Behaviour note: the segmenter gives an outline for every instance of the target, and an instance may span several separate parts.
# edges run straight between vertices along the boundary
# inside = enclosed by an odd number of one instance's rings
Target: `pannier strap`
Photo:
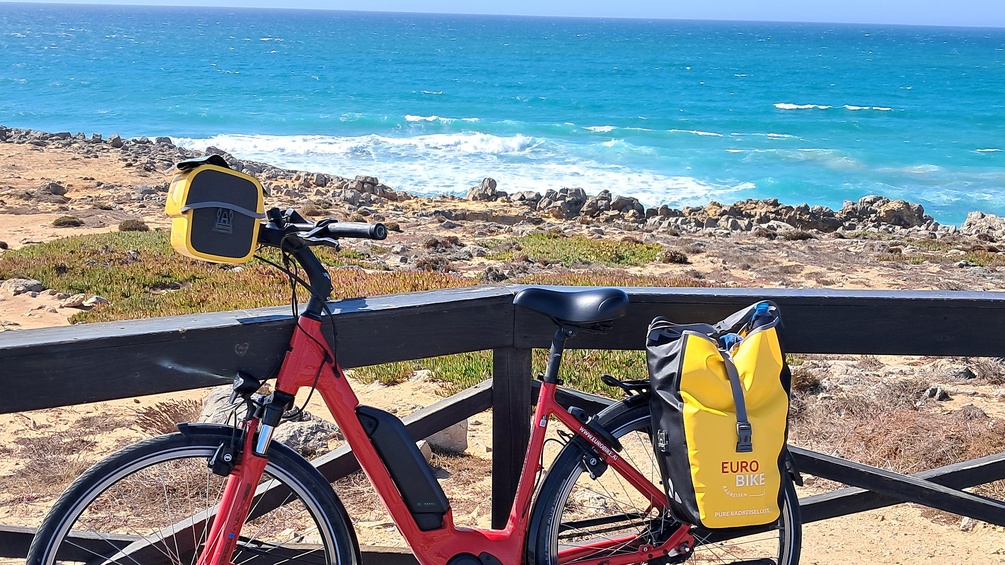
[[[212,165],[224,168],[230,168],[227,162],[221,155],[216,154],[212,154],[199,158],[190,159],[178,162],[175,166],[179,171],[186,172],[204,165]]]
[[[725,364],[727,374],[730,382],[731,390],[734,401],[737,419],[737,425],[736,425],[738,441],[736,447],[736,453],[745,453],[753,451],[752,442],[752,427],[748,420],[745,405],[742,387],[735,365],[727,352],[719,350]]]
[[[246,216],[258,219],[266,219],[265,213],[259,213],[236,205],[232,203],[219,201],[207,201],[184,205],[181,209],[181,213],[191,210],[209,208],[222,208],[234,211],[242,214]]]

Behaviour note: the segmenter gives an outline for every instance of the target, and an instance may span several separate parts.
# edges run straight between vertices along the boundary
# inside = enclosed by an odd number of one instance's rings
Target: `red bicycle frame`
[[[323,335],[320,319],[301,315],[275,386],[276,390],[293,395],[302,387],[316,387],[360,464],[396,525],[420,563],[427,565],[442,565],[455,555],[489,553],[504,564],[522,563],[532,501],[549,419],[555,417],[574,433],[595,447],[601,459],[650,501],[651,507],[659,514],[666,510],[666,495],[617,453],[614,449],[555,401],[556,384],[545,382],[541,386],[528,449],[506,526],[502,529],[482,529],[455,526],[450,509],[443,517],[443,527],[429,531],[421,530],[404,502],[388,470],[357,417],[358,400],[345,377]],[[228,565],[255,490],[265,466],[266,459],[255,455],[251,449],[258,423],[254,418],[247,422],[244,456],[230,475],[208,543],[198,565]],[[644,562],[655,557],[674,554],[682,544],[694,545],[688,526],[682,526],[662,544],[656,547],[642,542],[631,552],[576,563],[615,565]],[[634,538],[601,541],[591,546],[559,551],[560,561],[567,562],[604,547],[631,547]]]

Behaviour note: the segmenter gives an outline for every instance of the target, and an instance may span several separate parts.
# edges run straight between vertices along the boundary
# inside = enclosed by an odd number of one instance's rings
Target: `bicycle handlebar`
[[[388,234],[387,228],[382,223],[371,224],[360,222],[334,222],[327,225],[328,234],[336,238],[357,238],[377,240],[384,240]]]

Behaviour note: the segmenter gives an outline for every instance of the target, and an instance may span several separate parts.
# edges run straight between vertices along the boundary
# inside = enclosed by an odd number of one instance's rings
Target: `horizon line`
[[[139,8],[195,8],[251,10],[335,12],[369,14],[389,14],[439,16],[472,16],[553,19],[606,20],[687,22],[708,22],[742,24],[800,24],[823,25],[860,25],[921,28],[963,29],[1005,29],[1005,24],[973,24],[959,23],[949,24],[927,23],[896,23],[876,21],[865,21],[793,19],[734,19],[712,18],[685,18],[662,16],[575,15],[545,14],[526,14],[483,12],[449,12],[414,10],[346,9],[319,7],[285,7],[242,5],[214,5],[195,3],[175,3],[171,4],[153,3],[138,3],[110,1],[39,0],[27,1],[16,1],[0,0],[0,4],[70,6],[116,7]]]

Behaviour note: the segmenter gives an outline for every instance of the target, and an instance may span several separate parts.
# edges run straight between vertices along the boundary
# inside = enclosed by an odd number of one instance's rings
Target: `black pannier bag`
[[[777,331],[780,321],[777,305],[762,300],[716,324],[674,324],[659,316],[651,322],[647,338],[647,358],[651,387],[652,439],[672,511],[679,520],[709,528],[723,528],[769,524],[779,519],[782,500],[782,475],[785,471],[787,424],[791,375],[780,346]]]

